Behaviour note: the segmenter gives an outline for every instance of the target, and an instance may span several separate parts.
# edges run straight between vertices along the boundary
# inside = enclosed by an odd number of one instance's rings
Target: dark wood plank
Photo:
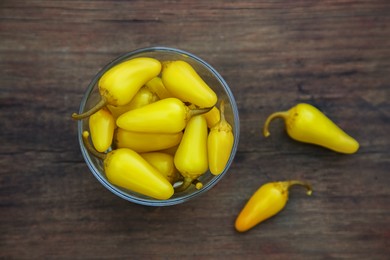
[[[0,258],[10,259],[75,258],[123,258],[172,259],[193,258],[216,259],[388,259],[390,244],[389,190],[390,146],[390,81],[388,76],[390,67],[390,3],[386,1],[85,1],[5,1],[0,2],[0,116],[1,120],[0,195]],[[106,191],[89,171],[82,158],[78,144],[75,122],[70,119],[71,113],[77,110],[84,91],[94,74],[119,54],[139,48],[157,45],[175,47],[191,52],[206,60],[220,72],[232,89],[239,107],[241,126],[240,144],[236,158],[227,176],[211,190],[195,200],[171,207],[146,207],[127,202]],[[289,108],[299,102],[307,102],[316,106],[360,142],[361,149],[355,155],[340,155],[322,148],[295,142],[285,134],[281,120],[271,124],[272,135],[266,140],[261,134],[263,124],[269,113]],[[308,198],[300,188],[293,188],[286,208],[278,215],[243,235],[233,229],[234,220],[247,199],[264,182],[299,178],[312,182],[314,195]]]

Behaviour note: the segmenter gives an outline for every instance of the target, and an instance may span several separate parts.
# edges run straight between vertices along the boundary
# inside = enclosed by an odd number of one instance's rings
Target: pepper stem
[[[226,121],[225,116],[225,110],[224,106],[225,104],[224,100],[221,100],[220,105],[220,122],[222,122]]]
[[[197,115],[204,114],[208,112],[213,108],[211,107],[207,107],[209,108],[202,108],[190,109],[189,112],[189,118],[190,118]]]
[[[292,186],[296,185],[300,185],[305,187],[307,190],[306,194],[310,196],[312,193],[312,188],[310,184],[309,183],[296,180],[286,181],[287,189],[288,189]]]
[[[263,134],[266,138],[267,137],[271,134],[270,133],[268,129],[271,122],[272,121],[276,118],[283,118],[285,121],[288,118],[289,114],[289,112],[287,111],[282,111],[280,112],[276,112],[270,115],[266,120],[265,125],[264,123]]]
[[[90,116],[98,111],[102,108],[107,104],[107,100],[106,99],[102,97],[100,101],[93,107],[89,110],[85,112],[80,114],[74,113],[72,114],[72,118],[76,120],[80,120]]]
[[[193,180],[190,178],[184,178],[183,182],[180,186],[175,188],[175,192],[180,192],[186,190],[191,184]]]
[[[85,146],[90,153],[99,158],[103,160],[105,160],[107,156],[108,155],[98,152],[90,143],[88,137],[89,137],[89,133],[88,131],[84,131],[82,135],[83,137],[83,141]]]
[[[180,192],[184,191],[189,188],[190,185],[193,184],[194,184],[196,189],[199,190],[202,188],[203,188],[203,183],[196,179],[194,179],[186,177],[187,178],[184,178],[183,182],[180,186],[175,188],[175,192]]]

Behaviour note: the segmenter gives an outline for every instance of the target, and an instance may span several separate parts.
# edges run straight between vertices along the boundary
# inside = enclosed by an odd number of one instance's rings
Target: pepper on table
[[[359,143],[354,138],[350,136],[339,127],[325,115],[315,107],[309,104],[301,103],[293,107],[287,111],[282,111],[273,113],[267,118],[263,130],[264,137],[268,137],[270,133],[268,129],[270,122],[276,118],[280,118],[284,119],[288,135],[292,138],[298,141],[318,145],[340,153],[351,154],[356,152],[359,148]]]
[[[273,216],[280,212],[285,206],[288,200],[290,186],[299,185],[304,186],[307,190],[307,195],[312,195],[312,189],[311,185],[305,182],[294,180],[289,181],[273,182],[267,183],[263,185],[252,195],[243,208],[236,219],[235,224],[235,229],[240,232],[244,232],[254,227],[260,223]]]

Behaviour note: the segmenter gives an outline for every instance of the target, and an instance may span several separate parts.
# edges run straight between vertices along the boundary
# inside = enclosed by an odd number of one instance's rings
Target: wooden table
[[[0,258],[5,259],[88,259],[93,258],[128,259],[388,259],[390,252],[390,173],[390,101],[390,1],[95,1],[19,1],[3,0],[0,4],[0,76],[1,94],[0,241]],[[229,85],[236,99],[240,114],[241,132],[237,155],[227,175],[209,192],[191,201],[171,207],[148,207],[127,202],[105,189],[89,171],[80,152],[75,122],[70,119],[71,112],[77,111],[83,94],[92,77],[108,62],[125,52],[148,46],[167,46],[186,50],[204,59],[220,72]],[[300,102],[313,104],[360,142],[361,147],[355,155],[343,155],[316,146],[295,142],[286,135],[282,121],[275,121],[271,127],[272,135],[266,140],[260,132],[267,116],[273,112],[287,109]],[[258,187],[266,182],[296,179],[310,181],[315,191],[310,198],[298,187],[291,190],[289,203],[281,213],[246,233],[237,233],[232,225],[245,202]]]

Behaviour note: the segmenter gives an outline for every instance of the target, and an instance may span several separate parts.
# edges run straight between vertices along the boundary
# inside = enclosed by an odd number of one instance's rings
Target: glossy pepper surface
[[[161,70],[161,62],[153,58],[141,57],[125,61],[114,66],[104,73],[98,82],[98,86],[101,97],[101,100],[95,106],[85,113],[79,114],[75,113],[71,116],[75,119],[81,119],[91,115],[106,105],[121,106],[128,104],[143,85],[150,80],[158,75]]]
[[[106,108],[102,108],[97,112],[89,117],[89,126],[91,134],[92,143],[97,151],[102,152],[106,151],[112,144],[115,126],[115,122],[113,117],[111,113]]]
[[[103,158],[105,174],[110,183],[129,190],[135,192],[157,199],[163,200],[168,199],[173,195],[174,191],[172,184],[155,168],[148,163],[142,156],[130,149],[124,148],[117,149],[105,154],[99,153],[89,144],[88,139],[89,134],[86,130],[83,134],[83,138],[85,145],[90,152],[101,159]]]
[[[219,110],[215,105],[210,111],[204,114],[205,117],[207,122],[208,127],[211,128],[220,121],[220,112]]]
[[[173,184],[181,179],[181,177],[174,165],[173,156],[167,153],[159,152],[150,152],[148,153],[141,153],[140,155],[148,162],[154,167],[172,184]]]
[[[179,144],[183,135],[183,132],[171,133],[153,133],[137,132],[129,131],[119,128],[118,128],[114,138],[114,142],[117,148],[128,148],[140,153],[156,151],[170,148],[175,146]]]
[[[275,182],[267,183],[263,185],[252,195],[239,214],[235,222],[235,226],[236,230],[240,232],[244,232],[252,228],[260,223],[265,220],[275,215],[282,210],[285,206],[288,200],[289,188],[294,185],[304,185],[307,189],[307,194],[311,196],[312,190],[310,185],[304,182],[298,181],[292,180],[294,181]]]
[[[213,175],[217,175],[223,172],[225,168],[230,157],[234,142],[234,138],[231,125],[226,121],[224,114],[224,103],[225,102],[221,101],[220,110],[220,121],[211,128],[208,137],[208,146],[207,144],[208,151],[208,155],[209,167],[210,171]]]
[[[207,146],[207,138],[208,130],[206,120],[203,115],[198,115],[191,118],[188,123],[185,129],[182,139],[176,152],[174,158],[174,163],[176,167],[184,178],[184,182],[179,190],[184,190],[189,187],[192,182],[200,176],[204,174],[208,169]]]
[[[158,96],[161,99],[170,98],[168,97],[173,97],[171,93],[169,93],[169,92],[164,85],[161,78],[160,77],[156,77],[146,83],[145,86]]]
[[[301,103],[293,107],[287,111],[277,112],[270,115],[267,119],[264,126],[263,133],[266,138],[270,135],[268,128],[271,121],[276,118],[283,118],[285,122],[288,135],[292,138],[298,141],[308,143],[319,145],[340,153],[351,154],[356,152],[359,147],[359,143],[340,128],[319,110],[310,104]]]
[[[169,61],[163,63],[162,73],[162,81],[167,90],[174,96],[178,98],[184,102],[188,102],[193,104],[201,108],[211,108],[216,104],[217,100],[217,95],[207,84],[199,75],[192,66],[188,63],[184,61]]]
[[[136,109],[159,100],[158,96],[147,88],[146,87],[142,87],[128,104],[121,106],[106,105],[108,106],[106,107],[110,110],[116,120],[122,114],[131,110]]]
[[[192,116],[198,113],[204,113],[208,111],[208,109],[191,109],[180,100],[176,98],[166,98],[144,106],[140,108],[129,111],[121,115],[116,122],[119,127],[129,131],[141,132],[164,133],[176,133],[181,131],[185,128],[188,121]]]
[[[117,106],[129,103],[141,87],[147,82],[159,74],[161,70],[161,62],[153,58],[141,57],[125,61],[113,67],[103,74],[98,83],[100,94],[106,98],[109,104]]]

